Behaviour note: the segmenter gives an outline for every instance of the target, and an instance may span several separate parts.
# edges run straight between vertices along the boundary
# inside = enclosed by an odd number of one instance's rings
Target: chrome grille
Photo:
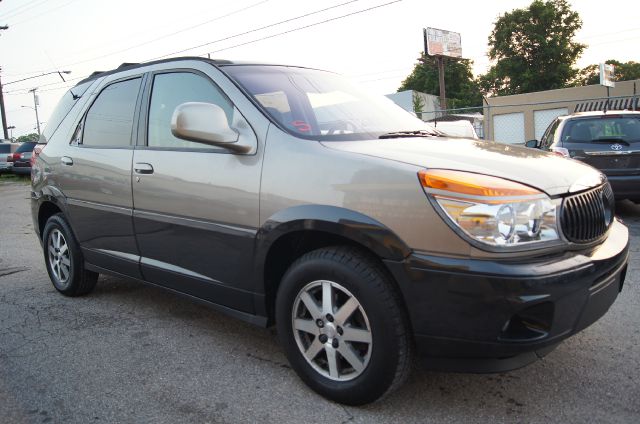
[[[588,243],[596,240],[605,234],[613,220],[615,202],[613,193],[610,184],[607,183],[597,188],[575,195],[565,198],[563,203],[561,219],[561,224],[564,235],[569,241],[577,243]]]

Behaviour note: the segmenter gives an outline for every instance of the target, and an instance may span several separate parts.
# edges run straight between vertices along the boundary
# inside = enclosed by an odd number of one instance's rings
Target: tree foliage
[[[19,136],[16,140],[16,142],[25,142],[38,141],[39,139],[39,135],[36,133],[30,133],[30,134]]]
[[[468,60],[449,60],[445,59],[445,78],[447,102],[449,108],[456,108],[476,106],[482,105],[482,96],[478,84],[474,79],[473,74],[471,69],[472,61]],[[413,90],[439,96],[439,79],[437,62],[434,57],[425,56],[423,52],[421,59],[415,66],[412,72],[402,83],[397,91],[409,90]]]
[[[615,81],[625,81],[637,79],[640,79],[640,63],[632,61],[626,62],[621,62],[611,59],[604,63],[615,65],[614,66]],[[599,64],[592,64],[580,70],[570,85],[577,86],[600,84],[600,79]]]
[[[489,38],[489,58],[496,62],[485,75],[481,76],[480,83],[484,92],[499,95],[517,94],[565,87],[576,76],[577,70],[572,66],[587,46],[574,41],[575,34],[583,25],[578,13],[571,10],[566,0],[534,0],[526,9],[515,9],[499,17]]]
[[[412,104],[413,112],[417,114],[423,113],[425,104],[423,97],[417,94],[417,92],[413,92],[412,99]]]

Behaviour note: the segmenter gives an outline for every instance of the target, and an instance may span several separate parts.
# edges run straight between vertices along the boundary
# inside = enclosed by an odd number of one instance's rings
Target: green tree
[[[31,133],[29,134],[20,136],[15,140],[18,142],[38,141],[39,139],[39,135],[36,133]]]
[[[413,92],[412,98],[412,102],[413,112],[419,115],[417,116],[421,116],[420,115],[424,110],[425,103],[423,97],[417,94],[417,92]]]
[[[605,62],[605,63],[614,65],[615,81],[625,81],[637,79],[640,79],[640,63],[632,61],[626,62],[621,62],[611,59]],[[599,84],[600,80],[599,64],[593,64],[582,68],[574,79],[571,85],[576,86]]]
[[[445,78],[447,101],[448,108],[457,108],[477,106],[482,106],[482,96],[479,86],[475,80],[471,69],[472,61],[468,60],[449,60],[445,59]],[[402,83],[397,91],[413,90],[439,96],[439,79],[437,62],[434,57],[425,56],[423,52],[421,59],[415,66],[412,72]]]
[[[493,30],[489,37],[489,58],[496,62],[485,75],[481,76],[480,83],[484,92],[501,95],[518,94],[565,87],[575,77],[578,71],[572,66],[587,46],[574,41],[575,34],[582,27],[582,22],[577,12],[572,11],[566,0],[535,0],[526,9],[515,9],[498,17]]]

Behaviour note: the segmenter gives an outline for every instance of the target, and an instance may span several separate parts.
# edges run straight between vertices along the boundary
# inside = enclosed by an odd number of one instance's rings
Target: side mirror
[[[538,148],[539,146],[539,141],[535,139],[531,140],[526,141],[525,146],[529,148]]]
[[[228,123],[226,114],[222,108],[214,104],[198,102],[187,102],[179,105],[174,111],[171,122],[171,131],[174,136],[185,140],[207,144],[226,148],[238,152],[245,153],[251,150],[251,146],[244,145],[238,142],[240,137],[239,132],[231,128]]]

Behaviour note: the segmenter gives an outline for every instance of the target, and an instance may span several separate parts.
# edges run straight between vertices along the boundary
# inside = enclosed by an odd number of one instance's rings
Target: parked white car
[[[454,121],[440,121],[430,122],[435,128],[449,136],[471,138],[475,139],[479,139],[479,138],[473,126],[469,121],[465,120],[458,120]]]

